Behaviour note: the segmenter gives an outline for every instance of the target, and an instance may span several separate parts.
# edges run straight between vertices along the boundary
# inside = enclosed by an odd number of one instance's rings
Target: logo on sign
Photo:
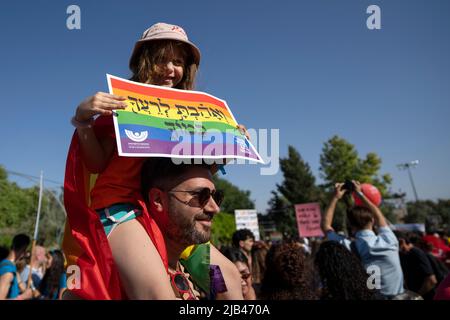
[[[125,129],[125,133],[127,137],[131,140],[135,142],[142,142],[147,139],[148,136],[148,132],[146,131],[138,132],[134,132],[130,130]]]

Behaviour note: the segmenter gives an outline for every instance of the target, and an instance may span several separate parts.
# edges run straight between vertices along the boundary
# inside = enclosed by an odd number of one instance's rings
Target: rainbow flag
[[[108,74],[107,79],[110,93],[127,97],[127,108],[123,110],[115,110],[117,115],[114,119],[115,130],[119,155],[124,156],[149,157],[147,156],[187,158],[225,159],[244,159],[264,163],[257,151],[248,139],[238,131],[236,121],[225,101],[203,92],[181,90],[138,83],[116,77]]]

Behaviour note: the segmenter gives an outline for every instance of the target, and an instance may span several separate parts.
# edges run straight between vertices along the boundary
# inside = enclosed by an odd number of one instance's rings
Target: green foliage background
[[[21,188],[16,183],[8,181],[8,176],[6,170],[0,165],[0,245],[9,248],[14,234],[23,233],[33,237],[39,197],[39,188],[36,186],[29,188]],[[43,194],[43,199],[41,209],[41,214],[38,238],[38,243],[48,247],[58,247],[65,220],[65,214],[63,210],[54,197],[56,197],[62,202],[62,194],[50,194],[50,190],[47,188]]]

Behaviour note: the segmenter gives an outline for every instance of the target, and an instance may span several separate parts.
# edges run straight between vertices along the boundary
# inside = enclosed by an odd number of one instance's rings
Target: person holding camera
[[[399,244],[397,238],[389,227],[384,215],[378,207],[370,201],[362,191],[360,183],[356,181],[344,183],[335,183],[335,193],[325,213],[322,225],[322,229],[328,240],[336,241],[342,244],[357,255],[360,259],[370,276],[367,284],[372,286],[376,289],[380,289],[380,293],[388,299],[395,299],[404,293],[403,279],[404,279],[399,256]],[[353,206],[347,210],[347,218],[349,231],[353,237],[353,241],[336,233],[332,227],[332,223],[335,210],[338,201],[342,199],[346,193],[351,193],[354,192],[363,202],[365,206]],[[374,227],[377,227],[377,233],[374,232]]]

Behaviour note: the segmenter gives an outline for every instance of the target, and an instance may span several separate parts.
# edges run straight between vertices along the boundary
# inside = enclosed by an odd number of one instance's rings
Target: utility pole
[[[409,177],[413,190],[416,202],[418,201],[418,197],[416,189],[412,175],[411,171],[411,167],[416,167],[419,163],[419,161],[417,160],[406,163],[402,163],[397,165],[397,167],[401,170],[407,170],[408,172]]]

